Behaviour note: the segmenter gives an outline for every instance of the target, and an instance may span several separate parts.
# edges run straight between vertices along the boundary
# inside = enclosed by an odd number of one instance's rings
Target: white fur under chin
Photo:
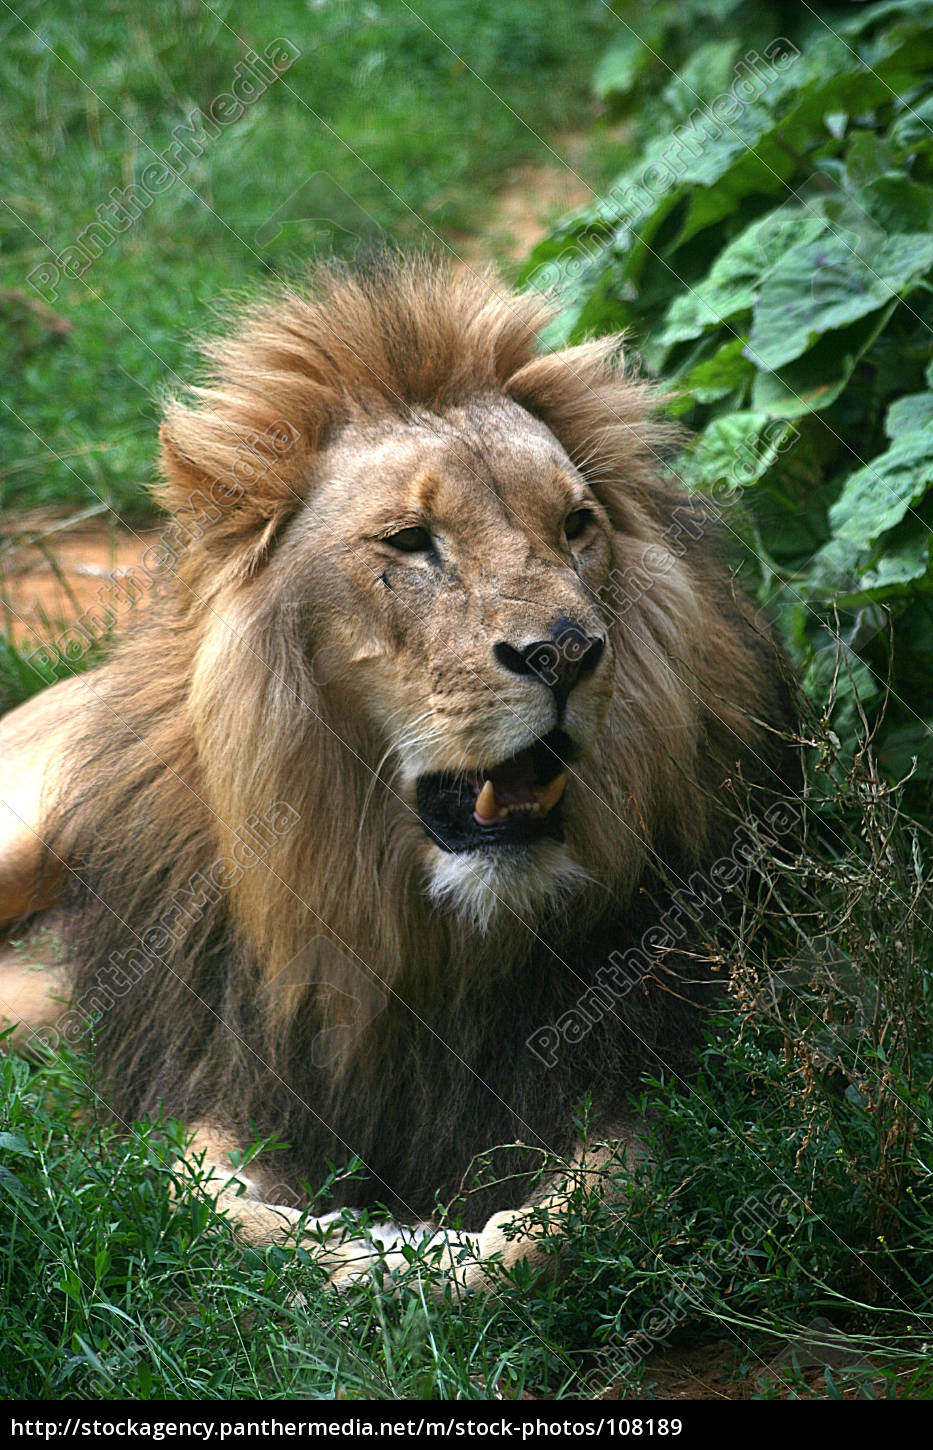
[[[493,923],[502,913],[514,914],[533,925],[535,917],[549,901],[574,894],[593,879],[562,843],[546,840],[507,854],[480,850],[452,853],[433,848],[427,892],[436,905],[466,918],[470,926],[481,934],[486,934]]]

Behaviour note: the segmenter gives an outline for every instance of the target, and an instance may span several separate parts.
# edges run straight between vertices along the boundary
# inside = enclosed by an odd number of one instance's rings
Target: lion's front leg
[[[182,1164],[192,1173],[217,1210],[225,1214],[233,1224],[236,1236],[243,1242],[257,1248],[290,1243],[306,1249],[327,1274],[332,1285],[342,1289],[376,1272],[380,1277],[405,1267],[408,1261],[402,1252],[406,1245],[419,1241],[434,1228],[426,1223],[412,1228],[389,1222],[354,1224],[355,1214],[345,1209],[313,1217],[300,1207],[288,1185],[274,1183],[268,1166],[258,1157],[243,1165],[232,1161],[240,1156],[236,1138],[213,1125],[198,1125]]]
[[[613,1136],[595,1147],[579,1144],[570,1162],[549,1176],[540,1194],[520,1209],[500,1211],[490,1217],[476,1239],[475,1253],[461,1262],[455,1281],[468,1292],[490,1292],[501,1278],[502,1271],[509,1271],[524,1260],[533,1271],[549,1263],[558,1268],[561,1242],[566,1236],[570,1221],[591,1205],[616,1203],[624,1193],[625,1177],[633,1177],[641,1166],[650,1161],[646,1125],[616,1131]]]
[[[21,949],[0,940],[0,1032],[12,1027],[12,1033],[0,1040],[0,1049],[11,1049],[29,1056],[39,1056],[41,1047],[56,1040],[56,1029],[68,1009],[69,987],[65,970],[49,943],[34,944],[28,941]]]
[[[595,1148],[579,1146],[572,1160],[550,1176],[540,1194],[523,1207],[494,1213],[478,1233],[460,1232],[425,1222],[414,1226],[356,1219],[347,1209],[312,1218],[296,1206],[275,1201],[279,1195],[255,1162],[236,1169],[230,1160],[236,1142],[214,1128],[200,1127],[187,1154],[216,1206],[233,1220],[239,1236],[257,1248],[289,1241],[306,1249],[324,1270],[333,1286],[342,1291],[363,1280],[377,1279],[386,1287],[410,1274],[417,1276],[437,1299],[448,1293],[492,1293],[503,1274],[524,1260],[534,1270],[559,1257],[561,1239],[566,1235],[569,1221],[588,1205],[612,1202],[620,1197],[625,1174],[630,1176],[650,1157],[641,1130],[630,1129]]]
[[[491,1293],[502,1283],[502,1275],[524,1261],[530,1269],[559,1268],[561,1244],[572,1221],[596,1205],[616,1202],[625,1194],[625,1184],[650,1158],[646,1124],[636,1128],[618,1130],[610,1139],[595,1146],[578,1144],[572,1159],[549,1174],[538,1194],[520,1208],[495,1212],[478,1233],[464,1233],[422,1224],[417,1230],[401,1230],[404,1239],[394,1252],[384,1257],[383,1273],[407,1266],[412,1256],[399,1251],[406,1242],[417,1249],[413,1271],[417,1274],[422,1263],[429,1269],[428,1288],[439,1299],[451,1289],[454,1293]]]

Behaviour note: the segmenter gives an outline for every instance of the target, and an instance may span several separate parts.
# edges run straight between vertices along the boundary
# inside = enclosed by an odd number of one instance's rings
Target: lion
[[[680,442],[654,387],[630,368],[616,336],[548,352],[540,340],[553,304],[435,260],[391,255],[365,265],[319,264],[305,284],[266,292],[206,346],[201,380],[165,405],[157,498],[170,522],[141,565],[161,581],[156,597],[106,664],[50,688],[4,720],[0,914],[14,935],[51,927],[64,947],[42,972],[9,950],[0,977],[0,999],[23,1044],[92,1039],[99,1105],[122,1124],[162,1111],[195,1126],[191,1154],[249,1239],[265,1244],[305,1228],[337,1281],[432,1227],[446,1204],[452,1280],[469,1289],[488,1281],[494,1264],[539,1263],[586,1165],[575,1142],[578,1105],[586,1099],[606,1164],[634,1172],[645,1151],[631,1096],[645,1070],[688,1076],[712,975],[673,924],[683,884],[711,880],[704,909],[722,912],[735,876],[716,874],[733,838],[739,787],[776,801],[793,789],[794,688],[781,651],[736,586],[717,522],[673,477],[665,462]],[[383,1236],[346,1240],[347,1215],[380,1204],[392,1216]],[[329,1213],[309,1220],[308,1204],[331,1169]],[[287,1146],[243,1162],[238,1154],[266,1138]],[[545,1206],[516,1231],[524,1205]]]

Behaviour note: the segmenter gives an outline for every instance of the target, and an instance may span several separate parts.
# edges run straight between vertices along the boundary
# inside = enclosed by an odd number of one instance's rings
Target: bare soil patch
[[[17,644],[29,648],[51,639],[96,606],[113,606],[115,584],[133,567],[138,565],[145,550],[158,536],[159,529],[150,523],[137,527],[119,522],[112,514],[77,515],[58,510],[38,510],[27,515],[0,517],[0,627]],[[136,607],[144,607],[146,595],[142,593]]]

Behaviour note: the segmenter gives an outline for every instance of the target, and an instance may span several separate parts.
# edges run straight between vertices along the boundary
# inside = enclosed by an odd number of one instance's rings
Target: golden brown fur
[[[496,1161],[517,1186],[476,1190],[459,1203],[468,1227],[525,1197],[521,1174],[572,1149],[572,1107],[589,1090],[604,1128],[623,1124],[627,1093],[644,1067],[688,1071],[697,995],[670,958],[550,1068],[525,1047],[530,1033],[573,1007],[609,954],[637,941],[667,904],[669,886],[712,861],[727,839],[737,778],[779,788],[789,769],[781,732],[791,713],[777,652],[747,623],[714,532],[661,475],[670,430],[653,420],[653,393],[619,364],[617,338],[543,355],[536,337],[549,312],[541,300],[432,263],[385,260],[367,272],[320,268],[309,290],[282,292],[247,309],[230,333],[209,345],[206,379],[165,413],[160,499],[174,519],[162,600],[111,663],[91,676],[65,783],[38,831],[74,874],[66,905],[76,1004],[61,1036],[93,1017],[99,1089],[120,1118],[161,1108],[224,1129],[233,1144],[267,1133],[291,1145],[273,1167],[295,1193],[358,1153],[364,1174],[339,1186],[333,1203],[385,1203],[399,1219],[417,1220],[458,1195],[476,1154],[522,1140]],[[543,843],[518,859],[460,859],[432,843],[415,810],[415,780],[427,772],[472,770],[509,755],[553,727],[549,690],[497,666],[492,644],[541,639],[556,616],[573,618],[607,646],[597,669],[570,694],[565,724],[580,746],[564,797],[566,844]],[[380,535],[429,521],[444,545],[434,562],[396,557]],[[632,607],[620,609],[613,582],[644,566],[648,548],[651,580]],[[574,550],[561,533],[566,512],[584,499],[590,511],[586,544]],[[224,859],[204,899],[192,909],[190,882]],[[693,522],[671,540],[672,511]]]

